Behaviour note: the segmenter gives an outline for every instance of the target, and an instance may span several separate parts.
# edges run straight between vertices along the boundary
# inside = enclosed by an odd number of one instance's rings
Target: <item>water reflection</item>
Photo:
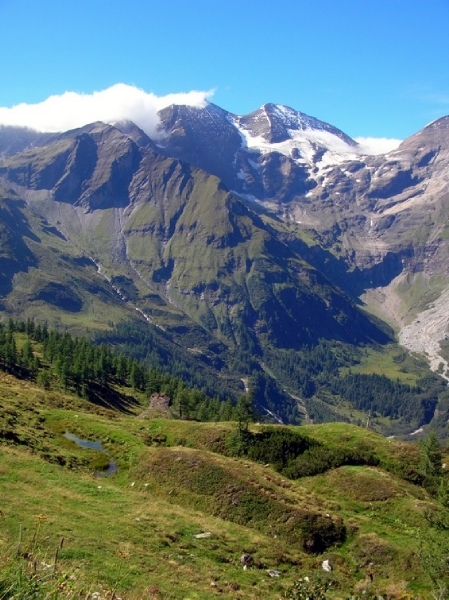
[[[92,441],[83,439],[69,432],[65,432],[64,437],[75,443],[80,447],[97,451],[104,453],[107,453],[99,440]],[[113,461],[109,461],[107,468],[101,471],[96,471],[94,476],[109,476],[113,474],[118,471],[118,465]]]

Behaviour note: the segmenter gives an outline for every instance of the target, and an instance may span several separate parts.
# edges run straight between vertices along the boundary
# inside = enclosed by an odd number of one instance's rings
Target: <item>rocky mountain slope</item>
[[[241,118],[209,103],[204,109],[176,106],[161,110],[160,136],[154,141],[132,123],[92,124],[74,131],[49,135],[5,127],[0,128],[1,251],[0,258],[0,284],[2,311],[15,317],[36,317],[64,327],[102,330],[108,323],[139,319],[216,372],[234,371],[239,376],[257,367],[277,379],[300,397],[305,388],[292,375],[291,353],[315,346],[321,339],[355,346],[381,344],[393,339],[391,329],[367,313],[366,308],[399,328],[428,313],[429,303],[441,298],[440,323],[431,341],[438,366],[438,337],[446,334],[445,310],[449,278],[447,258],[447,217],[449,212],[447,118],[434,122],[386,156],[364,156],[359,145],[338,129],[286,107],[269,105]],[[411,347],[406,334],[400,340]]]
[[[5,160],[1,171],[15,193],[22,196],[28,209],[49,221],[61,238],[80,247],[105,274],[138,277],[146,289],[158,295],[160,301],[179,309],[229,343],[241,344],[238,331],[239,320],[233,316],[240,311],[247,313],[247,319],[260,333],[254,341],[263,336],[285,338],[284,344],[296,346],[317,336],[306,328],[320,328],[320,335],[344,338],[383,337],[344,295],[338,292],[315,270],[304,262],[289,246],[278,239],[269,218],[265,220],[222,186],[218,179],[175,159],[165,158],[149,148],[139,147],[131,138],[114,127],[97,124],[61,137],[51,143]],[[278,312],[287,325],[278,330],[270,327],[259,313]],[[313,314],[299,313],[301,303],[313,308]],[[365,323],[363,327],[358,326],[359,319]]]
[[[252,114],[240,118],[210,106],[205,109],[174,107],[161,112],[162,128],[167,135],[160,143],[163,152],[181,157],[213,172],[240,195],[267,208],[299,232],[299,237],[308,238],[304,256],[331,280],[355,297],[360,297],[377,313],[400,329],[416,317],[447,288],[449,281],[448,243],[449,179],[448,171],[449,155],[448,135],[449,117],[439,119],[402,143],[398,149],[385,155],[367,157],[360,146],[338,129],[284,106],[266,105]],[[421,349],[435,357],[435,345],[447,332],[448,320],[443,319],[429,345],[419,333]],[[227,154],[215,153],[211,164],[209,147],[226,148]],[[207,132],[207,146],[201,143],[199,132]],[[404,334],[401,338],[408,347],[412,348]]]

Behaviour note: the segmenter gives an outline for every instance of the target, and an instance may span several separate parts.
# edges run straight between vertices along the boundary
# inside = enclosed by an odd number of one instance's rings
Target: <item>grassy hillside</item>
[[[68,394],[38,388],[3,372],[0,376],[0,486],[2,526],[0,536],[0,598],[9,584],[23,585],[21,595],[30,576],[45,598],[108,598],[115,594],[125,599],[243,598],[283,598],[300,576],[331,583],[328,598],[347,598],[352,594],[376,592],[386,598],[430,598],[431,583],[418,560],[419,543],[429,529],[423,512],[436,505],[425,489],[412,483],[419,463],[418,448],[344,423],[289,428],[273,427],[269,431],[293,433],[335,455],[343,448],[351,456],[356,452],[371,456],[373,465],[343,465],[292,481],[275,469],[276,464],[251,460],[235,449],[236,424],[230,423],[203,423],[166,419],[144,410],[148,401],[141,395],[123,411],[106,408]],[[100,441],[104,451],[84,448],[63,436],[67,431],[84,440]],[[240,560],[243,553],[252,555],[252,565],[245,571]],[[100,475],[111,462],[118,468],[112,476]],[[321,562],[328,559],[333,569],[329,574],[322,570]],[[59,588],[58,595],[44,595],[44,591]],[[262,432],[261,427],[251,426],[252,436]]]

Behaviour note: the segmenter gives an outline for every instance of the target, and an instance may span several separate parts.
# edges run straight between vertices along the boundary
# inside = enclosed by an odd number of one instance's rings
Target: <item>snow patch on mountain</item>
[[[278,152],[300,164],[315,165],[319,163],[321,167],[338,164],[346,160],[355,160],[361,153],[357,147],[351,146],[337,136],[327,131],[309,128],[300,130],[294,129],[287,129],[290,139],[283,142],[269,142],[261,135],[255,135],[236,121],[235,125],[241,134],[243,148],[266,155],[271,152]],[[322,157],[317,161],[316,159],[322,152]]]
[[[347,160],[354,160],[362,153],[357,143],[349,138],[345,139],[344,134],[339,135],[333,132],[332,127],[313,118],[281,105],[271,105],[269,113],[264,106],[251,116],[251,121],[238,117],[233,118],[233,123],[239,132],[242,140],[242,149],[264,154],[275,152],[282,154],[300,164],[322,167],[337,164]],[[286,137],[284,141],[274,142],[268,141],[263,133],[258,133],[263,124],[266,130],[268,122],[270,128],[279,125],[285,130]],[[277,123],[273,122],[277,118]]]

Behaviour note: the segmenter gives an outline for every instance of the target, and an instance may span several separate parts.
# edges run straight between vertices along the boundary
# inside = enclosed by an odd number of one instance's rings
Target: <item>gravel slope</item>
[[[399,343],[411,351],[426,354],[429,360],[430,366],[433,371],[437,371],[441,362],[444,366],[444,372],[443,377],[449,381],[449,364],[441,355],[440,341],[446,338],[449,334],[449,287],[428,309],[424,311],[412,322],[408,325],[402,328],[399,334]]]

